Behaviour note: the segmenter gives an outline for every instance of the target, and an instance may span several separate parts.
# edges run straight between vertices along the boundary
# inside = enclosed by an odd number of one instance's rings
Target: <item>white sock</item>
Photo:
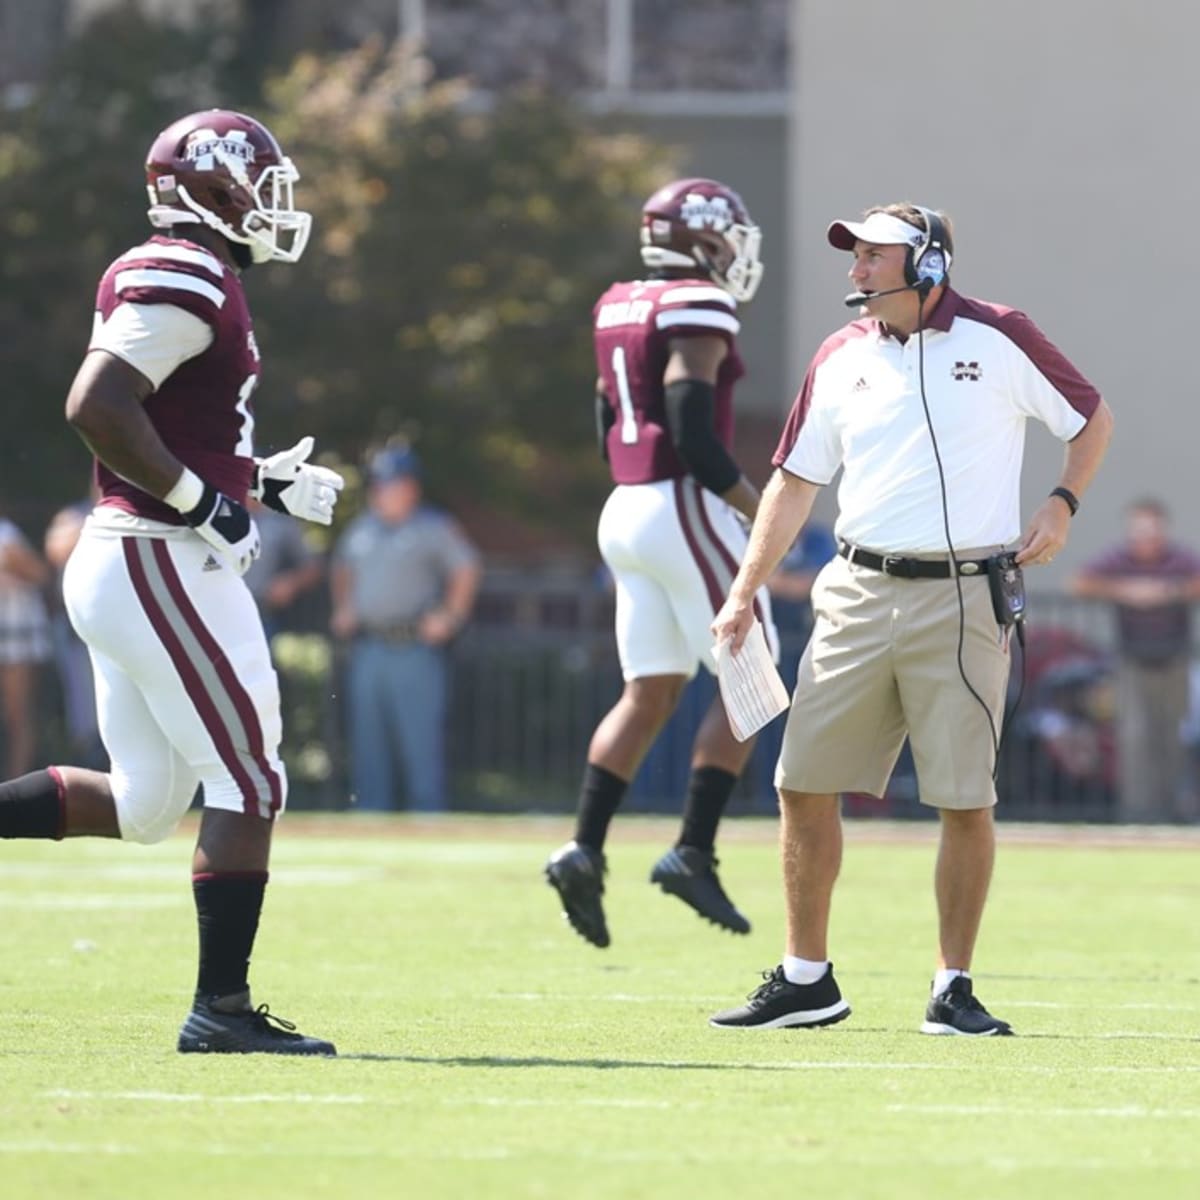
[[[931,994],[937,996],[943,993],[949,986],[952,980],[958,977],[970,978],[969,972],[964,970],[951,968],[937,969],[932,983]]]
[[[824,976],[829,967],[829,960],[817,961],[808,960],[798,957],[785,955],[783,959],[783,968],[786,979],[792,984],[807,985],[815,983]]]

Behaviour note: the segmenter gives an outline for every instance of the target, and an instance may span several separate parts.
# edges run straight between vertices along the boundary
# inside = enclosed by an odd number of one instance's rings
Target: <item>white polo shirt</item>
[[[957,550],[1012,543],[1020,534],[1019,490],[1026,419],[1038,418],[1064,443],[1078,434],[1100,402],[1100,395],[1022,312],[960,296],[948,288],[932,313],[924,333],[924,391],[945,477],[951,536]],[[945,552],[947,548],[937,464],[921,395],[921,346],[915,334],[901,344],[874,317],[853,322],[825,340],[812,361],[773,458],[775,466],[824,486],[844,467],[838,494],[837,536],[862,547],[892,553]]]

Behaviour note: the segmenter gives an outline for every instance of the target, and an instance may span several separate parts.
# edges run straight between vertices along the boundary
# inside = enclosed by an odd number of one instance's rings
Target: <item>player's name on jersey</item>
[[[644,324],[650,316],[654,306],[651,300],[638,299],[609,302],[601,305],[596,322],[596,328],[601,329],[619,325],[636,324]]]

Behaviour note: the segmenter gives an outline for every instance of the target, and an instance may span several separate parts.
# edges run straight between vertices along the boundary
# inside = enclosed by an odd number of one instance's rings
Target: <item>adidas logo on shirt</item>
[[[865,377],[860,376],[852,387],[852,392],[857,393],[869,390],[869,384]]]
[[[202,568],[203,573],[221,569],[221,564],[210,552],[207,556]]]

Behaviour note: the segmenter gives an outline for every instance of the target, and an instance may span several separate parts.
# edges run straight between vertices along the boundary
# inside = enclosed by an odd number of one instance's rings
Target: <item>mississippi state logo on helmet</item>
[[[147,189],[150,201],[149,220],[158,229],[186,223],[204,223],[235,243],[247,246],[252,260],[259,263],[274,260],[296,262],[304,251],[311,227],[311,214],[294,209],[292,188],[300,175],[267,128],[247,115],[228,110],[215,109],[190,114],[174,122],[155,138],[146,160]]]
[[[709,178],[689,178],[671,182],[652,195],[642,209],[641,246],[642,261],[651,268],[695,268],[698,264],[710,278],[741,302],[751,299],[760,284],[764,267],[760,261],[761,231],[751,220],[742,199],[732,188]]]

